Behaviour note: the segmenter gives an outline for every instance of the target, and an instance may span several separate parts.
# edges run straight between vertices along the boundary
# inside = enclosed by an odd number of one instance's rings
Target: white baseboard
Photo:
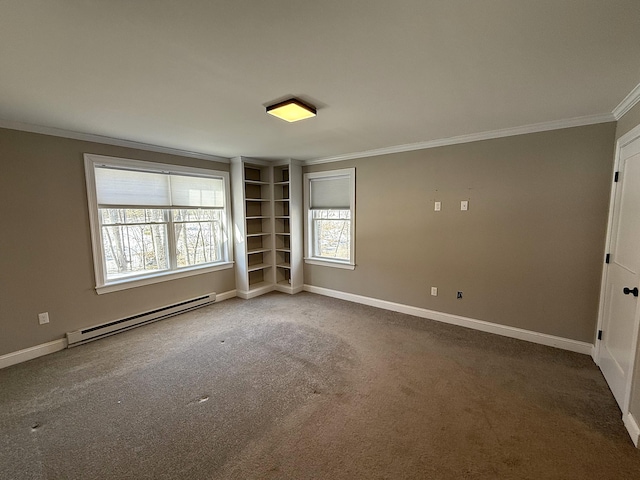
[[[638,424],[632,414],[629,412],[623,416],[623,421],[633,442],[636,447],[640,448],[639,442],[640,438],[640,428]]]
[[[237,296],[237,291],[234,289],[220,294],[216,294],[216,303],[233,298]]]
[[[553,347],[588,355],[592,354],[592,344],[541,333],[460,316],[387,301],[310,285],[304,285],[304,290],[310,292],[393,311],[482,331]]]
[[[273,284],[269,284],[254,290],[247,291],[237,290],[237,296],[243,299],[250,299],[270,292],[275,290],[275,286]]]
[[[276,291],[288,294],[295,294],[299,293],[303,291],[303,286],[295,287],[296,288],[289,286],[275,284],[275,291]]]
[[[67,347],[67,342],[66,338],[63,338],[17,351],[0,356],[0,369],[40,357],[52,353],[63,350]]]

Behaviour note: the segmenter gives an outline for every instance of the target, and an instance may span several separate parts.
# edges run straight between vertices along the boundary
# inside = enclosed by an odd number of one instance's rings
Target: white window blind
[[[350,205],[351,193],[351,177],[347,175],[345,176],[336,176],[324,178],[310,179],[309,187],[310,189],[310,208],[314,210],[321,209],[348,209],[352,206]]]
[[[169,207],[171,203],[168,175],[164,174],[108,168],[95,168],[97,202],[100,207],[109,206],[136,206]]]
[[[171,201],[173,207],[185,207],[195,208],[199,207],[220,208],[224,207],[224,185],[222,179],[198,177],[175,175],[170,175]]]
[[[120,206],[141,206],[171,208],[223,208],[225,195],[223,179],[219,178],[201,177],[101,167],[95,167],[97,203],[99,207]]]

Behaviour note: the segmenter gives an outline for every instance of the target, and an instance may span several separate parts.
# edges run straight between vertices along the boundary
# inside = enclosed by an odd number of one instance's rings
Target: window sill
[[[114,281],[104,285],[96,286],[96,291],[99,295],[128,289],[167,281],[202,274],[233,268],[234,262],[226,262],[204,267],[198,267],[169,272],[152,274],[144,277],[138,277],[134,279],[125,279]]]
[[[305,258],[304,260],[306,264],[314,265],[325,266],[344,269],[353,270],[355,269],[355,265],[347,262],[331,260],[326,259],[310,258]]]

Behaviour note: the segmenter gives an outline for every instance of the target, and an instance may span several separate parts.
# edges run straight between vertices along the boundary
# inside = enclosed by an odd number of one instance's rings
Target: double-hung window
[[[229,174],[224,172],[85,154],[85,162],[97,291],[101,293],[232,267],[232,241],[229,237]]]
[[[305,262],[312,264],[318,264],[351,269],[355,268],[355,234],[355,168],[305,174],[304,179],[305,192],[306,238]]]

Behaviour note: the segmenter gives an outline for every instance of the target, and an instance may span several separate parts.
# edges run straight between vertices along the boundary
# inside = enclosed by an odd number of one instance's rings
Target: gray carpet
[[[620,413],[597,367],[589,357],[306,293],[293,296],[275,293],[247,301],[234,299],[82,346],[0,370],[0,478],[5,479],[530,479],[640,479],[640,451],[634,448],[620,419]]]

